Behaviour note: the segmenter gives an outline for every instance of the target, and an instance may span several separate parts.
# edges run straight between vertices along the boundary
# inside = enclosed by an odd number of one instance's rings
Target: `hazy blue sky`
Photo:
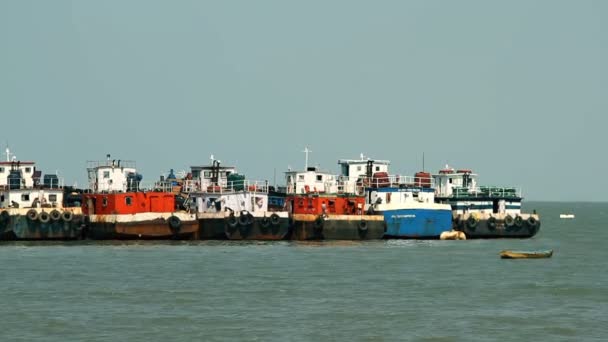
[[[420,168],[424,151],[427,169],[435,171],[446,163],[479,172],[481,183],[522,186],[528,200],[603,200],[608,184],[607,138],[608,80],[608,1],[214,1],[0,1],[0,143],[7,142],[21,160],[35,160],[44,171],[59,170],[69,183],[85,184],[85,160],[102,160],[108,152],[118,159],[135,159],[145,180],[155,179],[163,171],[208,163],[211,153],[227,164],[234,164],[250,178],[272,180],[275,168],[280,181],[287,166],[304,168],[304,145],[312,148],[311,163],[336,172],[338,158],[356,158],[362,152],[371,157],[392,160],[394,173],[412,174]]]

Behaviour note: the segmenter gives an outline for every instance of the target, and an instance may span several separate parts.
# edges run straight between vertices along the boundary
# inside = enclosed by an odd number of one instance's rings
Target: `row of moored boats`
[[[287,171],[284,186],[273,186],[267,181],[251,180],[238,173],[235,167],[225,166],[213,158],[210,165],[192,166],[190,171],[178,177],[172,172],[148,184],[144,182],[133,161],[112,160],[109,154],[106,160],[88,163],[88,189],[79,189],[66,186],[56,174],[42,174],[33,161],[17,161],[6,149],[7,160],[0,163],[0,240],[139,239],[315,240],[362,240],[396,238],[417,239],[462,238],[525,238],[534,236],[541,226],[537,213],[521,213],[522,196],[520,188],[477,185],[477,175],[470,170],[456,170],[447,166],[435,174],[419,172],[411,176],[389,174],[389,161],[365,158],[339,160],[340,174],[325,172],[307,165],[302,171]]]

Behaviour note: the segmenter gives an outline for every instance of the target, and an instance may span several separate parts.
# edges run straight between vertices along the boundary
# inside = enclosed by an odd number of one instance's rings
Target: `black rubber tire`
[[[181,220],[176,216],[173,215],[168,218],[168,223],[171,230],[171,231],[176,232],[177,232],[180,230],[181,226]]]
[[[226,223],[229,227],[234,228],[239,224],[237,223],[239,223],[237,219],[233,213],[232,213],[227,217],[226,218]]]
[[[527,223],[528,227],[536,227],[538,225],[538,221],[535,217],[531,216],[526,220],[526,225]]]
[[[271,224],[271,219],[265,216],[259,220],[259,222],[260,226],[264,228],[268,228]]]
[[[273,213],[270,217],[270,223],[274,226],[276,226],[280,224],[280,216],[275,213]]]
[[[367,221],[362,219],[358,224],[358,230],[361,231],[367,231],[368,229],[368,225]]]
[[[318,216],[315,220],[314,223],[314,227],[318,229],[322,228],[324,223],[324,220],[322,216]]]
[[[496,218],[493,216],[492,216],[488,218],[487,222],[487,226],[489,230],[495,230],[497,222]]]
[[[69,222],[72,221],[73,217],[73,213],[70,211],[64,211],[61,216],[62,218],[65,222]]]
[[[505,226],[510,227],[512,227],[514,224],[515,223],[513,217],[509,215],[507,215],[506,217],[505,215],[504,222]]]
[[[473,216],[469,216],[466,221],[466,225],[470,231],[475,231],[479,221],[474,217]]]
[[[522,217],[518,215],[519,216],[516,216],[514,220],[514,224],[518,227],[522,227],[524,223],[524,221]]]
[[[26,215],[29,220],[34,221],[38,219],[39,217],[39,216],[38,212],[34,209],[31,209],[27,211]]]
[[[0,214],[0,224],[4,224],[10,221],[10,215],[7,210],[3,210]]]
[[[54,209],[50,212],[49,216],[50,215],[51,220],[56,221],[60,220],[61,218],[61,212],[55,209]]]
[[[39,215],[39,217],[38,218],[40,222],[45,223],[49,222],[50,221],[50,217],[49,213],[42,211]]]

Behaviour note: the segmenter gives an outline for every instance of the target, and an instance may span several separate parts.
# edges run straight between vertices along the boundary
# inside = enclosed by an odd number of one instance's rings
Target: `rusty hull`
[[[49,219],[49,222],[42,222],[39,220],[32,220],[28,218],[23,210],[14,210],[6,220],[1,220],[0,225],[0,240],[74,240],[83,238],[84,217],[79,210],[75,211],[70,210],[73,214],[72,218],[69,222],[62,219],[56,220]]]
[[[144,239],[158,240],[165,239],[198,239],[199,226],[197,220],[185,221],[181,221],[180,229],[172,230],[167,220],[163,218],[145,221],[127,222],[106,222],[101,218],[94,222],[90,222],[86,228],[86,237],[96,240],[121,240]]]
[[[294,214],[292,217],[293,222],[292,227],[292,240],[373,240],[382,239],[386,230],[383,215],[326,215]]]

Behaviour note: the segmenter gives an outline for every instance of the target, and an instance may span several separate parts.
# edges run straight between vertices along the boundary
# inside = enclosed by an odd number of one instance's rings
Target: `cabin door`
[[[95,215],[95,201],[93,198],[89,198],[87,199],[87,203],[88,211],[89,215]]]

